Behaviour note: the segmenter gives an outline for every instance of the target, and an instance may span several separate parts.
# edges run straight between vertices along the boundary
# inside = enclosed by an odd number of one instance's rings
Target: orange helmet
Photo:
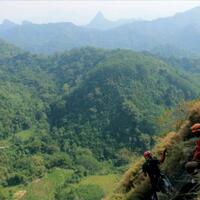
[[[191,127],[192,133],[200,132],[200,123],[197,123],[195,124]]]
[[[144,158],[147,159],[152,157],[152,155],[150,151],[145,151],[144,154]]]

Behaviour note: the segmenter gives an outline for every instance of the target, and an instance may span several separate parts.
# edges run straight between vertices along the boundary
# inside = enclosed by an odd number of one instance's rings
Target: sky
[[[191,0],[185,1],[180,1],[169,0],[167,1],[161,0],[153,1],[155,0],[141,1],[132,0],[127,1],[107,0],[95,0],[91,1],[79,0],[54,1],[52,0],[48,1],[36,0],[38,1],[30,0],[22,1],[12,0],[8,1],[4,0],[0,0],[0,24],[4,19],[8,19],[14,22],[19,23],[25,20],[34,22],[35,23],[62,22],[72,22],[78,25],[82,25],[86,24],[95,16],[98,11],[101,11],[106,18],[114,21],[118,19],[125,18],[145,19],[150,20],[161,17],[171,16],[178,12],[182,12],[190,9],[194,7],[200,6],[200,1]]]

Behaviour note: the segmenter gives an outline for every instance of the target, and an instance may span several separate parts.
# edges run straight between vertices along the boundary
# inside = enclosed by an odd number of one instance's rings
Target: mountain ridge
[[[137,51],[150,51],[160,46],[171,46],[175,48],[183,49],[189,52],[193,52],[199,54],[200,48],[198,44],[200,32],[200,24],[198,20],[200,7],[196,8],[176,15],[175,16],[158,19],[150,21],[137,21],[110,29],[102,31],[95,29],[77,26],[71,23],[55,23],[39,25],[33,24],[29,25],[19,25],[6,31],[0,27],[0,37],[26,50],[38,53],[53,53],[57,51],[62,51],[74,48],[80,48],[86,46],[90,46],[102,48],[110,48],[108,49],[120,48],[131,49]]]

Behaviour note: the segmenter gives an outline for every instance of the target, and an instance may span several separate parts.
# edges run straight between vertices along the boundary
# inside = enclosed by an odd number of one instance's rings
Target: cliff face
[[[152,151],[153,155],[158,156],[164,148],[168,149],[166,160],[161,167],[162,171],[169,177],[172,183],[176,190],[174,194],[172,199],[176,200],[185,199],[189,199],[194,200],[200,197],[199,183],[194,187],[190,185],[192,177],[188,175],[185,169],[185,165],[191,155],[193,150],[195,146],[195,138],[191,137],[191,132],[190,127],[194,124],[200,121],[200,101],[196,101],[188,104],[186,109],[187,111],[187,118],[176,132],[170,132],[165,136],[159,139],[157,144]],[[142,157],[137,159],[128,171],[124,175],[121,180],[119,184],[111,196],[106,198],[106,200],[150,200],[150,188],[149,179],[144,177],[141,171],[141,168],[144,161]],[[165,195],[160,193],[158,195],[160,199],[164,200],[169,198]],[[200,183],[200,175],[196,174],[195,180]]]

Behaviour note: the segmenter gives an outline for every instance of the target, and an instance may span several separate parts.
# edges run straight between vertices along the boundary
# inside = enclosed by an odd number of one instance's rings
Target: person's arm
[[[160,160],[160,164],[161,164],[165,161],[167,149],[165,149],[162,154]]]

